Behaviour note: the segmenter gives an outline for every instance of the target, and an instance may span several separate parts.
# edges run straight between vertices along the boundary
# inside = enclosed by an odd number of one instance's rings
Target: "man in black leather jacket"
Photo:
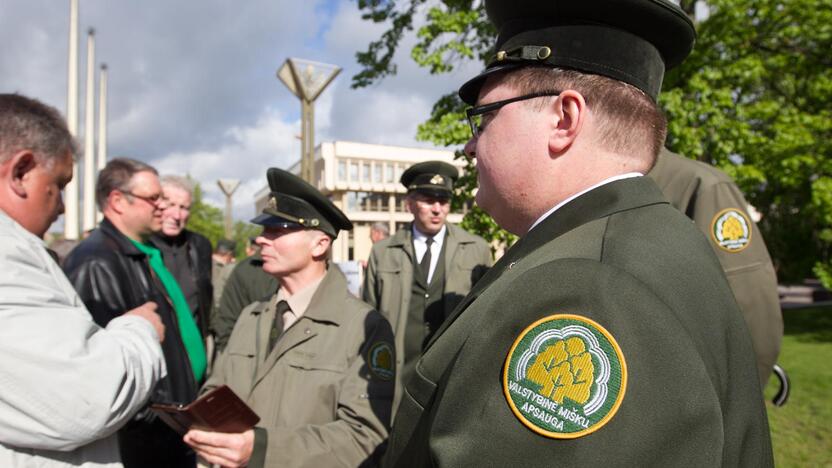
[[[123,312],[149,301],[157,302],[159,314],[167,330],[162,346],[168,374],[157,386],[151,398],[152,402],[187,403],[195,398],[202,376],[195,377],[198,362],[195,357],[193,337],[196,336],[202,346],[198,330],[187,308],[182,291],[178,291],[178,301],[172,298],[170,273],[159,269],[158,253],[148,256],[146,242],[152,233],[160,229],[162,209],[165,205],[155,168],[140,162],[127,159],[114,159],[100,172],[96,188],[96,200],[104,215],[100,227],[77,246],[66,260],[64,266],[67,275],[97,323],[103,326]],[[195,466],[195,456],[176,433],[146,409],[119,431],[119,443],[124,467]],[[176,303],[185,308],[185,313],[178,313]],[[155,266],[151,266],[152,257],[157,257]],[[204,373],[204,347],[202,360]]]
[[[151,237],[151,242],[162,251],[165,265],[174,276],[179,284],[199,327],[203,339],[207,338],[210,315],[213,303],[212,270],[212,249],[210,240],[201,234],[186,229],[192,201],[193,184],[186,178],[178,176],[168,175],[160,177],[160,182],[167,207],[163,210],[161,230]]]

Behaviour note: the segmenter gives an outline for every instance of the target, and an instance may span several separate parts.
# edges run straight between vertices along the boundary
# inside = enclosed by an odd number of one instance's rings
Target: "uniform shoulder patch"
[[[392,345],[384,341],[380,341],[373,344],[368,351],[367,361],[370,372],[381,380],[392,380],[395,376],[395,359]]]
[[[529,326],[517,337],[507,356],[503,372],[503,391],[509,406],[517,418],[527,427],[540,435],[557,439],[571,439],[581,437],[596,431],[610,421],[617,411],[624,397],[627,381],[627,368],[621,349],[612,335],[595,321],[579,315],[557,314],[540,319]]]
[[[721,211],[714,216],[711,227],[711,237],[714,243],[721,249],[725,251],[735,253],[743,250],[750,245],[751,239],[751,224],[748,218],[743,211],[736,208],[729,208]]]

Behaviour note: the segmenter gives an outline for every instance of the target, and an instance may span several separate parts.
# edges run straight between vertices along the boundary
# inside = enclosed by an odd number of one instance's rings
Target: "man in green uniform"
[[[483,73],[460,87],[460,98],[476,107],[468,110],[473,136],[464,150],[477,159],[478,183],[477,201],[501,226],[521,237],[477,284],[429,342],[406,386],[387,450],[386,466],[535,466],[566,463],[587,466],[772,466],[771,443],[750,338],[722,270],[706,240],[687,218],[669,204],[647,174],[664,142],[667,125],[656,103],[665,70],[679,64],[692,48],[695,35],[692,23],[682,10],[666,0],[515,1],[485,0],[488,13],[500,33],[493,60]]]
[[[777,277],[764,241],[759,230],[748,213],[748,204],[738,187],[728,175],[713,166],[692,160],[663,149],[659,154],[656,164],[648,175],[653,178],[671,204],[691,218],[708,239],[721,264],[750,332],[756,356],[758,375],[763,388],[766,384],[779,354],[783,331],[783,322],[777,287]]]
[[[440,161],[427,161],[410,166],[401,176],[401,182],[408,190],[406,205],[415,218],[410,226],[400,230],[392,237],[375,243],[368,262],[362,294],[363,299],[383,314],[390,322],[395,331],[400,383],[406,380],[427,341],[492,263],[490,249],[483,239],[446,222],[454,183],[459,174],[456,166]],[[402,396],[397,393],[396,404]]]
[[[242,310],[251,303],[270,297],[277,291],[278,283],[274,276],[265,273],[262,268],[263,262],[259,252],[252,255],[234,264],[223,287],[218,304],[211,319],[211,326],[217,351],[221,352],[226,346],[235,324]]]
[[[257,427],[239,434],[231,434],[190,430],[184,440],[206,461],[224,466],[289,467],[359,466],[377,458],[388,433],[395,379],[393,336],[389,324],[381,315],[349,293],[342,272],[328,265],[329,250],[338,230],[351,230],[352,224],[334,204],[313,187],[290,173],[274,168],[267,172],[272,195],[263,213],[251,221],[265,227],[257,242],[262,248],[263,270],[279,280],[280,288],[268,301],[253,303],[242,311],[226,349],[219,357],[214,372],[203,391],[226,383],[262,418]]]

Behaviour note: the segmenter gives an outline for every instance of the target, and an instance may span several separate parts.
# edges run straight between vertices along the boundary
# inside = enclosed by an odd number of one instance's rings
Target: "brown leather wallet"
[[[167,424],[179,433],[184,435],[191,428],[216,432],[233,433],[243,432],[255,426],[261,418],[227,386],[224,385],[211,390],[189,404],[185,405],[152,404],[150,408]]]

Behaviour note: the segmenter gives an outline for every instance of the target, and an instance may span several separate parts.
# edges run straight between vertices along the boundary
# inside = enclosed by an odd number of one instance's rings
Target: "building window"
[[[362,163],[362,179],[361,181],[366,183],[371,181],[370,174],[370,163],[366,161]]]
[[[395,182],[394,177],[394,165],[391,163],[387,163],[385,166],[385,177],[384,182],[386,183],[390,183]]]
[[[349,177],[351,182],[358,182],[359,180],[359,174],[358,163],[356,162],[350,162],[350,172]]]
[[[372,205],[371,194],[366,192],[354,192],[350,191],[346,193],[347,211],[351,212],[362,211],[372,211]]]
[[[344,161],[338,161],[338,180],[341,181],[345,181],[347,180],[346,175],[346,162]]]
[[[378,183],[382,182],[382,164],[379,162],[375,162],[373,165],[373,181],[374,183]]]
[[[406,200],[406,196],[402,194],[398,194],[394,197],[396,197],[396,211],[398,212],[407,213],[408,211],[405,200]]]

